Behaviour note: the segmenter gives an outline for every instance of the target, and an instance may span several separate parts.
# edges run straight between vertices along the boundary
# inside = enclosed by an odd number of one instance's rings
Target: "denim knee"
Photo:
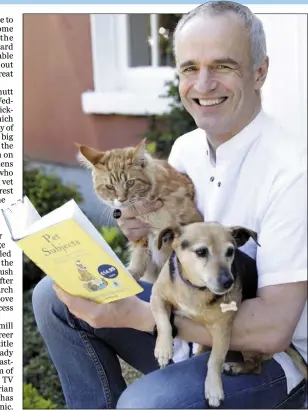
[[[149,384],[146,388],[142,381],[137,381],[127,387],[121,395],[117,403],[116,409],[126,409],[130,408],[139,409],[153,408],[157,408],[150,398],[149,392],[151,391],[151,387]]]
[[[124,409],[128,408],[143,409],[168,408],[177,408],[176,391],[171,390],[165,374],[162,370],[157,370],[141,378],[128,386],[121,395],[117,403],[117,409]]]
[[[58,298],[55,292],[52,287],[53,281],[47,276],[39,281],[33,290],[32,299],[32,303],[35,320],[39,330],[41,334],[45,334],[49,330],[54,332],[56,323],[59,319],[59,317],[65,317],[66,315],[65,311],[66,309],[64,305]]]

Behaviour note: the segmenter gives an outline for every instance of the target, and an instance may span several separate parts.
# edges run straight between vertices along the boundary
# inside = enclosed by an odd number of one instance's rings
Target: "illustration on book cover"
[[[98,291],[103,289],[108,286],[108,281],[104,277],[110,279],[114,279],[118,276],[118,271],[114,266],[110,265],[101,265],[98,267],[98,271],[101,276],[102,277],[98,279],[88,271],[88,268],[79,260],[77,260],[76,263],[77,270],[79,274],[79,280],[86,283],[84,284],[84,288],[91,292],[92,291]],[[112,287],[118,287],[121,285],[117,280],[112,280]]]

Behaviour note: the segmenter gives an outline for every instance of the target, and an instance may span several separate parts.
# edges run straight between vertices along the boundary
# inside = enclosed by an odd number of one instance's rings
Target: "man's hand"
[[[133,207],[121,210],[122,213],[120,218],[117,221],[119,227],[128,240],[134,242],[148,235],[149,231],[149,227],[143,222],[136,218],[136,216],[145,214],[160,209],[162,206],[162,202],[158,200],[158,201],[150,203],[145,206],[141,206],[137,209]]]
[[[113,328],[128,327],[143,331],[151,331],[155,324],[153,316],[151,312],[149,303],[143,301],[135,296],[105,304],[101,304],[82,298],[70,295],[54,283],[53,287],[58,297],[67,307],[73,315],[89,324],[92,328]]]

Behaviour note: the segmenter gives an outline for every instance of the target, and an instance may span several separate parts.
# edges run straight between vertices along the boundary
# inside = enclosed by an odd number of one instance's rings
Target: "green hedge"
[[[82,197],[75,185],[63,184],[60,178],[56,175],[48,174],[41,167],[31,167],[25,163],[23,179],[23,187],[24,195],[28,196],[40,215],[43,216],[64,204],[69,200],[74,199],[78,203],[82,202]],[[40,269],[24,255],[23,264],[23,289],[28,290],[40,280],[44,275]]]
[[[25,163],[23,179],[23,185],[24,195],[28,196],[28,197],[35,207],[40,215],[43,216],[48,213],[59,207],[68,201],[74,199],[78,203],[82,202],[82,196],[78,191],[76,185],[70,184],[63,184],[60,178],[55,175],[46,173],[42,167],[32,167]]]
[[[55,409],[56,407],[51,401],[51,400],[43,398],[38,392],[37,389],[30,384],[24,384],[23,387],[23,409]]]
[[[145,135],[148,141],[152,141],[155,142],[156,148],[156,154],[160,157],[167,158],[174,142],[178,137],[197,128],[195,122],[191,116],[185,109],[181,101],[178,88],[178,76],[175,80],[166,83],[166,94],[162,96],[165,98],[170,98],[170,112],[167,114],[156,116],[152,116],[150,119],[150,126],[148,131]]]

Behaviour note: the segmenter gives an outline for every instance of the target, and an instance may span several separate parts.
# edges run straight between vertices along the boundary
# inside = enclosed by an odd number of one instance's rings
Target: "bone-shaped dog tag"
[[[235,301],[233,301],[227,304],[223,303],[220,304],[221,310],[223,313],[229,311],[238,311],[237,306]]]

